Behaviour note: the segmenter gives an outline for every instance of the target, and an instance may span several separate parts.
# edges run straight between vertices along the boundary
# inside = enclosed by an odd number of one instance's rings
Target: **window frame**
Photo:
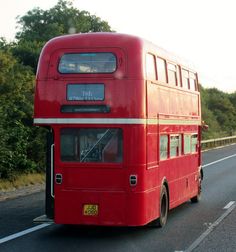
[[[191,133],[191,151],[192,155],[193,153],[197,153],[198,151],[198,134],[197,133],[193,133],[192,135]],[[196,136],[195,151],[193,151],[193,137]]]
[[[170,137],[170,155],[169,153],[170,158],[174,158],[178,157],[182,155],[182,134],[171,134]],[[171,139],[175,137],[178,137],[177,143],[178,143],[176,146],[177,150],[176,151],[176,155],[172,155],[171,151],[172,149],[171,142],[172,144]]]
[[[185,133],[183,137],[184,137],[184,143],[183,150],[183,154],[186,155],[194,154],[198,152],[199,141],[198,138],[198,133],[196,132],[194,133]],[[189,137],[189,145],[188,152],[184,151],[186,150],[186,146],[185,137]],[[195,149],[193,152],[193,136],[196,136]]]
[[[146,62],[145,66],[146,74],[146,79],[150,81],[156,81],[157,79],[157,73],[156,60],[156,56],[154,54],[150,53],[146,53]],[[151,56],[153,60],[154,65],[153,63],[153,67],[154,73],[153,71],[151,75],[148,74],[151,73],[147,70],[150,69],[148,63],[148,57],[150,60]]]
[[[167,134],[160,134],[159,139],[159,159],[160,161],[164,161],[168,159],[169,157],[169,140],[170,142],[169,137],[169,135]],[[161,139],[162,137],[166,137],[167,141],[166,142],[166,146],[165,146],[166,148],[164,150],[166,154],[164,158],[162,158],[163,149],[161,143]]]
[[[124,160],[124,133],[122,128],[116,127],[111,127],[107,128],[101,127],[90,127],[88,128],[84,127],[62,127],[59,132],[59,139],[60,143],[59,145],[60,153],[59,151],[60,161],[64,164],[75,163],[79,165],[91,164],[106,165],[119,165],[123,164]],[[106,147],[110,147],[109,144],[113,144],[112,141],[114,142],[114,137],[117,137],[117,152],[112,154],[116,155],[114,161],[106,161],[106,156],[109,152],[105,153]],[[116,130],[115,134],[111,134],[108,140],[103,147],[99,145],[103,143],[101,141],[104,136],[106,137],[106,132],[109,130]],[[96,160],[91,160],[86,161],[87,157],[91,159],[89,153],[93,154],[94,149],[96,155],[101,154],[99,155],[100,159]],[[90,141],[88,136],[90,130],[94,135],[90,134]],[[73,151],[69,151],[70,155],[66,155],[70,149]],[[67,141],[67,144],[64,144],[63,141]],[[87,150],[84,155],[84,157],[82,153]],[[98,137],[95,140],[95,134]],[[94,155],[92,154],[92,159],[94,159]],[[67,137],[70,138],[68,143]],[[88,146],[89,142],[91,144]],[[80,146],[83,145],[83,147]]]
[[[191,154],[191,135],[193,134],[189,133],[184,133],[183,138],[183,153],[184,155],[188,155]],[[188,137],[189,142],[188,143],[188,144],[189,145],[187,149],[186,138]]]
[[[57,67],[57,72],[62,75],[76,75],[80,74],[84,75],[89,74],[95,75],[96,74],[112,74],[116,72],[118,68],[118,60],[117,56],[115,52],[105,51],[107,52],[101,51],[91,51],[87,52],[65,52],[59,56]],[[64,72],[60,71],[60,64],[63,57],[63,56],[68,55],[79,55],[82,54],[112,54],[114,56],[115,60],[115,67],[114,71],[110,72],[75,72],[77,71],[71,72]]]
[[[189,86],[191,91],[198,91],[197,82],[197,74],[195,72],[189,71]],[[194,89],[192,89],[191,80],[195,81],[194,82],[194,86],[193,84]],[[194,78],[191,77],[194,76]]]
[[[159,82],[167,84],[168,83],[167,68],[167,63],[166,59],[163,58],[159,56],[156,56],[156,67],[157,79]],[[163,62],[164,64],[164,74],[165,80],[161,79],[159,79],[159,73],[158,68],[159,70],[158,66],[159,66],[158,62],[159,60]]]
[[[174,86],[178,86],[178,82],[177,69],[177,64],[173,62],[167,61],[167,70],[168,84]],[[173,74],[174,72],[174,75],[175,83],[171,82],[170,83],[169,72]]]
[[[182,88],[186,90],[190,90],[190,83],[189,70],[185,68],[181,67],[181,78]],[[184,85],[184,77],[187,81],[187,86]],[[184,73],[185,71],[187,74],[187,79]]]

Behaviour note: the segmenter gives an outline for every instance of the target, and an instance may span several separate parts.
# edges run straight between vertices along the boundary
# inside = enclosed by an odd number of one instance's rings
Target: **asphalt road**
[[[200,202],[196,204],[192,204],[188,202],[170,211],[167,224],[164,228],[141,227],[137,228],[97,227],[67,226],[53,224],[38,230],[8,241],[4,241],[5,238],[38,225],[32,224],[32,219],[40,215],[44,214],[44,192],[34,194],[0,202],[0,251],[7,251],[11,252],[16,251],[64,251],[87,251],[91,252],[96,251],[138,251],[142,252],[157,251],[217,251],[213,240],[209,243],[205,242],[210,236],[200,242],[199,248],[190,249],[209,228],[213,224],[226,213],[225,207],[229,202],[236,201],[236,144],[222,148],[209,151],[203,153],[204,177],[202,198]],[[218,228],[223,227],[230,215],[218,223]],[[220,233],[217,237],[217,231],[212,230],[211,234],[216,236],[215,241],[221,238]],[[230,218],[228,222],[236,222],[235,218]],[[231,251],[229,246],[225,251]],[[236,207],[232,212],[236,212]],[[223,232],[228,232],[226,228]],[[226,156],[231,158],[224,159]]]

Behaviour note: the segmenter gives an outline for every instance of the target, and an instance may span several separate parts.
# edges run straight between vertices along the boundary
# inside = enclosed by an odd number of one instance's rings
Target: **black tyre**
[[[167,221],[169,206],[169,200],[167,191],[166,186],[163,185],[161,190],[160,199],[160,206],[159,204],[160,212],[160,217],[157,219],[153,221],[149,224],[150,226],[159,227],[164,227]]]
[[[199,176],[199,181],[198,190],[198,194],[190,199],[192,203],[196,203],[200,201],[201,197],[201,186],[202,176]]]

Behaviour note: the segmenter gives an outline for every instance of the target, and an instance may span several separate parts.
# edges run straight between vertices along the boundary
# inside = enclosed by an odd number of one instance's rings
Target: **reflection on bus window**
[[[196,74],[190,72],[189,77],[190,77],[189,82],[190,86],[190,90],[197,91],[196,75]]]
[[[113,73],[116,69],[116,58],[114,54],[112,53],[104,52],[106,53],[71,53],[65,54],[61,57],[58,68],[59,72],[64,74],[71,73]]]
[[[123,143],[122,130],[120,129],[109,129],[105,128],[87,129],[66,128],[61,130],[61,161],[88,162],[98,162],[115,163],[122,162],[123,156],[123,152],[122,147]]]
[[[168,136],[166,135],[161,135],[160,138],[160,160],[164,160],[167,159],[168,155]]]
[[[176,65],[169,63],[168,64],[168,83],[170,84],[177,85],[177,74]]]
[[[186,89],[189,89],[189,72],[186,70],[182,69],[182,87]]]
[[[162,82],[166,83],[166,64],[165,60],[158,57],[156,58],[157,68],[157,72],[158,80]]]
[[[181,139],[180,135],[173,135],[175,136],[170,136],[170,157],[175,157],[181,155]]]
[[[187,134],[185,134],[184,137],[184,154],[189,154],[191,151],[191,135]]]
[[[197,145],[198,143],[197,134],[193,134],[191,137],[191,152],[193,153],[197,152]]]
[[[150,80],[156,80],[156,75],[155,60],[155,56],[151,54],[147,54],[146,57],[146,67],[147,79]]]

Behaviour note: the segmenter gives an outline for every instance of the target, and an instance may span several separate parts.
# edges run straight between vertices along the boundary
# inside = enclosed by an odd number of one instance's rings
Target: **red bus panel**
[[[51,207],[46,207],[46,212],[56,223],[71,224],[139,226],[157,220],[162,227],[167,219],[167,211],[190,199],[197,201],[200,190],[200,140],[201,134],[200,129],[201,119],[200,96],[197,85],[197,74],[173,56],[149,42],[134,36],[112,33],[91,33],[58,37],[48,42],[42,51],[38,66],[35,91],[34,124],[50,128],[51,136],[48,150],[50,161],[47,167],[46,201]]]

